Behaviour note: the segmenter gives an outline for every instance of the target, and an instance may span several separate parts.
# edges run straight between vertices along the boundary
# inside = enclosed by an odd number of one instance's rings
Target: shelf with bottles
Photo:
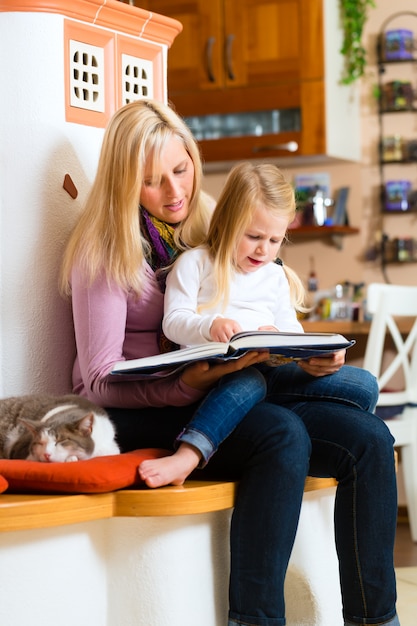
[[[384,22],[381,27],[377,40],[377,59],[379,65],[383,65],[416,63],[417,59],[415,55],[416,47],[413,31],[407,28],[388,28],[388,26],[399,18],[401,22],[404,16],[417,18],[417,12],[411,11],[401,11],[390,15]]]
[[[415,214],[417,211],[417,190],[413,189],[411,180],[401,179],[394,179],[392,180],[381,181],[380,196],[380,212],[385,216],[390,215],[395,216]]]
[[[417,165],[417,138],[406,139],[400,134],[386,134],[381,133],[379,148],[379,162],[381,167],[384,166],[394,165],[408,166]]]
[[[380,173],[380,210],[383,215],[404,215],[417,211],[417,182],[413,165],[417,163],[417,137],[407,137],[409,128],[414,128],[415,116],[417,112],[417,90],[414,84],[413,74],[417,64],[417,46],[413,31],[408,28],[390,28],[392,22],[403,23],[406,16],[408,26],[410,16],[417,18],[417,13],[406,11],[390,15],[382,26],[377,40],[379,133],[378,153]],[[402,166],[399,176],[395,166]],[[400,122],[397,116],[401,114],[403,117]],[[398,128],[402,127],[403,133]],[[413,118],[404,117],[409,115]]]
[[[381,255],[383,264],[402,264],[417,263],[417,240],[411,237],[399,237],[391,239],[390,240],[386,235],[381,242]]]
[[[379,152],[380,162],[383,165],[396,165],[417,164],[417,139],[411,139],[407,140],[399,134],[394,134],[381,137],[380,148]]]
[[[417,107],[415,103],[417,95],[410,80],[396,79],[384,83],[380,85],[379,96],[379,112],[382,114],[395,114],[411,112],[417,112]],[[380,66],[379,73],[384,72],[385,68]]]

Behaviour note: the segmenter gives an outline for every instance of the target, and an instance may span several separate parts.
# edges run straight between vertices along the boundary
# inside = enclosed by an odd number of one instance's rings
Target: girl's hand
[[[319,377],[328,375],[338,371],[343,366],[345,362],[346,350],[341,350],[324,357],[314,357],[308,360],[299,361],[298,364],[304,371],[314,376]]]
[[[235,360],[230,360],[224,363],[214,365],[210,365],[207,361],[199,361],[185,369],[181,376],[181,380],[190,387],[203,391],[207,391],[215,385],[221,377],[227,374],[235,372],[260,362],[266,361],[269,357],[269,351],[262,351],[260,352],[252,351]]]
[[[213,322],[210,328],[210,336],[212,341],[227,342],[235,334],[242,331],[241,327],[235,320],[218,317]]]
[[[260,331],[277,332],[279,332],[277,328],[276,327],[271,325],[272,326],[262,326],[257,329]]]

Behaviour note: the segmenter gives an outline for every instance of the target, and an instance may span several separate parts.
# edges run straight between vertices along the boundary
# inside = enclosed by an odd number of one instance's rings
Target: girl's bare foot
[[[138,469],[139,476],[146,484],[149,487],[155,488],[170,484],[177,485],[182,485],[187,477],[197,466],[202,456],[197,449],[186,443],[182,443],[176,452],[171,456],[146,460],[141,463]]]

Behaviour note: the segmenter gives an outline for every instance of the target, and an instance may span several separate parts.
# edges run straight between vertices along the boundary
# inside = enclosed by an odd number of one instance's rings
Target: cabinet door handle
[[[290,152],[296,152],[299,147],[298,143],[294,141],[289,141],[289,142],[281,144],[266,145],[258,146],[254,146],[252,149],[253,152],[262,152],[267,151],[284,150]]]
[[[217,82],[213,70],[213,49],[215,42],[215,37],[213,36],[208,38],[206,46],[206,52],[207,72],[208,78],[210,82]]]
[[[231,34],[227,36],[225,48],[225,56],[227,75],[230,80],[235,80],[236,77],[233,68],[232,55],[233,57],[233,42],[235,38],[235,34]]]

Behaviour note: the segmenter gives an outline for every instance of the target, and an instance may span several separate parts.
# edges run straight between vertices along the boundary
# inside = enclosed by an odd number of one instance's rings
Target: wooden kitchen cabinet
[[[172,97],[183,92],[194,92],[248,86],[265,85],[307,79],[319,79],[323,77],[323,49],[322,0],[210,0],[193,0],[173,2],[169,0],[149,0],[150,9],[181,21],[184,29],[169,52],[169,64],[168,87]]]
[[[138,6],[177,19],[184,27],[168,52],[168,98],[179,114],[185,118],[200,145],[207,169],[222,162],[259,158],[279,158],[291,162],[294,157],[317,157],[356,160],[360,158],[359,96],[354,87],[339,84],[344,62],[339,52],[342,44],[342,35],[338,3],[332,0],[203,0],[135,0]]]

